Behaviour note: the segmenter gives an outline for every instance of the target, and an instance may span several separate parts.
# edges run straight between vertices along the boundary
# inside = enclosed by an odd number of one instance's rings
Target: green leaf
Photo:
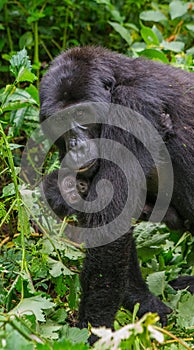
[[[187,29],[193,32],[194,32],[194,24],[187,24],[186,27]]]
[[[31,68],[31,63],[27,54],[27,53],[26,49],[24,49],[20,51],[15,55],[14,54],[10,60],[11,67],[10,68],[10,69],[14,76],[17,78],[17,76],[19,72],[22,67],[27,68],[30,72]]]
[[[33,37],[32,32],[28,32],[24,33],[21,37],[20,35],[19,44],[19,46],[22,50],[25,47],[31,47],[33,44]]]
[[[51,268],[50,271],[50,273],[53,277],[57,277],[63,274],[64,275],[72,275],[75,273],[73,272],[65,266],[62,262],[58,261],[55,260],[49,257],[48,259],[48,263]]]
[[[169,10],[170,14],[172,20],[176,18],[180,17],[187,13],[188,7],[188,3],[185,3],[181,1],[177,0],[170,2],[169,6]]]
[[[52,321],[51,323],[50,321],[45,324],[41,324],[40,327],[40,331],[41,337],[49,339],[58,339],[59,337],[58,331],[59,331],[62,326],[60,325],[56,325],[52,324]]]
[[[45,317],[43,311],[44,310],[46,310],[52,308],[55,304],[44,297],[42,297],[39,295],[40,296],[35,296],[28,298],[24,298],[15,308],[10,311],[10,314],[34,314],[37,320],[43,322],[45,322]]]
[[[150,249],[150,248],[159,247],[160,244],[165,243],[166,240],[169,236],[169,232],[166,232],[166,226],[163,224],[157,224],[149,222],[142,222],[136,226],[134,232],[134,236],[136,239],[138,248],[146,247]]]
[[[140,19],[145,21],[160,22],[168,19],[166,17],[161,11],[154,11],[150,10],[148,11],[143,11],[140,15]]]
[[[1,0],[0,3],[0,10],[2,10],[4,5],[5,4],[9,1],[7,0]]]
[[[14,195],[15,193],[15,188],[14,183],[11,183],[9,184],[3,188],[3,193],[1,197],[2,198]]]
[[[64,326],[64,321],[66,320],[67,316],[67,311],[63,308],[61,308],[57,310],[53,313],[55,314],[52,314],[52,321],[56,321],[54,322],[58,324],[63,324]]]
[[[30,84],[25,90],[31,97],[35,102],[36,100],[37,105],[39,106],[39,95],[38,90],[34,85]]]
[[[75,327],[73,328],[72,328],[67,325],[65,325],[61,330],[61,334],[63,339],[64,338],[67,340],[71,341],[73,343],[85,343],[87,341],[88,337],[88,330],[84,328],[85,329],[80,329]]]
[[[96,0],[97,5],[98,4],[101,4],[109,6],[111,6],[111,4],[110,0]]]
[[[156,35],[160,43],[161,41],[162,43],[163,37],[163,36],[162,32],[158,29],[157,25],[153,25],[152,28],[152,30]]]
[[[138,53],[144,50],[145,48],[146,50],[146,44],[143,42],[135,42],[132,46],[131,44],[131,48],[133,51]]]
[[[84,255],[80,250],[73,248],[75,247],[67,246],[65,249],[65,256],[71,260],[77,260],[84,257]]]
[[[115,31],[119,33],[122,38],[129,44],[127,45],[131,45],[132,41],[132,40],[131,36],[129,32],[126,28],[119,24],[118,23],[109,21],[108,23],[113,27]]]
[[[49,348],[49,350],[85,350],[89,349],[89,346],[90,345],[81,343],[77,344],[71,344],[73,343],[67,340],[62,340],[64,341],[59,341],[58,343],[54,343],[54,344],[53,348]],[[39,350],[39,348],[36,349]]]
[[[20,102],[16,101],[17,102],[12,102],[8,103],[5,107],[2,108],[3,112],[12,111],[24,108],[28,106],[29,104],[29,102],[28,101],[24,102]]]
[[[31,95],[26,91],[28,90],[23,90],[18,88],[9,92],[8,90],[7,94],[9,94],[4,105],[1,107],[4,112],[7,111],[20,109],[28,106],[32,104],[33,104],[37,105],[37,101],[31,97]],[[2,100],[4,95],[5,95],[6,97],[6,90],[2,96],[1,94]]]
[[[37,77],[28,69],[24,67],[20,67],[22,68],[20,69],[16,78],[16,81],[19,82],[29,82],[31,83],[35,81],[33,80],[37,80]]]
[[[163,62],[165,63],[169,63],[168,59],[167,58],[164,53],[158,50],[154,49],[147,49],[142,51],[138,54],[141,56],[144,56],[150,59],[158,60]]]
[[[159,41],[157,36],[153,31],[151,28],[143,26],[141,30],[141,33],[142,37],[147,44],[150,45],[150,44],[155,45],[159,45]]]
[[[183,297],[179,303],[178,310],[177,325],[181,327],[182,328],[187,328],[194,327],[194,295],[187,294],[183,296]]]
[[[6,338],[6,347],[1,348],[1,349],[10,350],[32,350],[34,349],[34,345],[33,343],[28,341],[17,331],[13,329],[12,328],[11,332],[8,332],[8,334]]]
[[[173,51],[174,52],[178,52],[176,53],[183,51],[184,49],[185,44],[183,42],[175,41],[171,42],[163,41],[162,42],[160,45],[161,48],[165,50]]]
[[[164,289],[166,284],[165,277],[165,271],[161,271],[150,274],[147,278],[147,281],[149,288],[153,294],[157,296],[162,295],[163,295]]]
[[[192,47],[187,50],[186,51],[187,54],[190,55],[194,56],[194,46]]]
[[[44,13],[39,11],[40,10],[35,10],[37,11],[32,11],[34,12],[30,14],[32,15],[27,18],[27,23],[30,24],[33,22],[35,22],[44,17],[45,17],[45,14]]]

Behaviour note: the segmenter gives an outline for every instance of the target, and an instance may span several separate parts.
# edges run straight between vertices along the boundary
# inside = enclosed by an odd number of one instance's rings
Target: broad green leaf
[[[40,326],[40,331],[41,337],[49,339],[58,339],[59,337],[58,331],[59,331],[62,326],[60,325],[55,325],[50,322],[46,322],[48,323],[42,324]]]
[[[10,111],[12,111],[27,107],[29,104],[29,102],[28,101],[24,102],[20,102],[16,101],[17,102],[12,102],[8,103],[5,107],[2,108],[3,112]]]
[[[20,314],[18,315],[27,314],[34,314],[37,320],[43,322],[45,322],[45,317],[43,311],[44,310],[46,310],[52,308],[55,304],[44,297],[42,297],[39,295],[40,296],[35,296],[28,298],[24,298],[15,308],[10,311],[10,314]]]
[[[147,281],[149,288],[153,294],[157,296],[162,295],[163,295],[164,289],[166,284],[165,277],[165,271],[161,271],[150,274],[147,278]]]
[[[14,195],[15,193],[15,188],[14,183],[12,183],[8,184],[9,185],[3,187],[3,191],[2,191],[3,193],[1,197],[2,198]]]
[[[171,2],[170,2],[169,6],[169,10],[170,14],[172,20],[178,17],[180,17],[187,13],[188,7],[188,3],[184,3],[183,1],[176,0]]]
[[[77,344],[73,344],[68,340],[62,340],[64,341],[55,342],[52,349],[50,347],[49,350],[86,350],[90,348],[88,344],[79,343]],[[36,349],[39,350],[39,348]],[[104,349],[99,349],[102,350]]]
[[[61,334],[63,339],[64,338],[67,340],[71,341],[73,343],[83,343],[87,341],[88,337],[88,330],[86,329],[81,329],[74,327],[72,328],[67,325],[65,325],[61,330]]]
[[[140,222],[142,223],[138,224],[134,231],[134,235],[136,239],[138,248],[146,247],[150,248],[155,247],[159,247],[160,244],[165,243],[166,240],[169,236],[169,232],[166,232],[166,226],[163,224],[157,224],[149,222]]]
[[[133,51],[138,53],[146,49],[146,44],[143,42],[135,42],[132,46],[131,44],[131,48]]]
[[[160,10],[156,11],[148,10],[150,11],[145,11],[141,12],[140,17],[140,19],[145,21],[160,22],[168,19],[166,17]]]
[[[61,275],[61,274],[66,275],[72,275],[75,273],[73,272],[65,266],[62,262],[58,261],[55,260],[49,257],[48,259],[48,263],[50,267],[50,273],[53,277],[57,277]]]
[[[0,3],[0,9],[1,11],[4,5],[5,4],[9,1],[7,0],[1,0]]]
[[[154,24],[152,27],[152,30],[156,35],[160,43],[161,42],[163,41],[163,33],[158,29],[157,25]]]
[[[5,101],[6,101],[2,107],[3,111],[7,111],[12,110],[23,108],[32,104],[33,104],[37,105],[37,101],[29,94],[27,90],[23,90],[18,88],[16,89],[12,89],[10,93]],[[5,90],[4,93],[1,95],[3,100],[3,96],[6,96],[6,92]],[[8,91],[7,93],[9,93],[9,89]]]
[[[194,46],[192,47],[185,52],[189,55],[190,55],[194,56]]]
[[[132,41],[132,40],[129,30],[126,29],[126,28],[119,24],[118,23],[109,21],[109,24],[113,27],[115,31],[119,33],[122,38],[129,44],[127,45],[131,45]]]
[[[110,12],[112,16],[113,19],[117,22],[122,23],[124,19],[124,16],[121,16],[120,12],[111,4],[110,7]]]
[[[36,344],[36,350],[51,350],[51,349],[50,345],[46,344]],[[59,350],[63,350],[61,349],[63,348],[59,349]]]
[[[109,6],[110,4],[111,6],[111,4],[110,0],[95,0],[97,4],[101,4]]]
[[[143,26],[141,30],[141,34],[144,40],[148,45],[152,44],[153,45],[159,45],[159,41],[157,35],[153,32],[151,28]]]
[[[27,54],[27,53],[26,49],[23,49],[16,54],[11,57],[10,62],[11,66],[10,69],[11,71],[17,79],[17,76],[19,72],[22,67],[27,68],[30,72],[31,68],[31,63]]]
[[[25,90],[31,97],[35,102],[36,100],[37,105],[39,106],[39,95],[38,90],[34,85],[30,84]]]
[[[162,49],[171,51],[179,53],[177,52],[180,52],[184,50],[184,48],[185,44],[183,42],[175,41],[171,42],[163,41],[160,45]]]
[[[25,47],[31,47],[33,44],[33,39],[32,32],[28,32],[24,33],[21,37],[20,35],[19,44],[20,49],[24,48]]]
[[[144,56],[150,59],[158,60],[163,62],[165,63],[169,63],[168,59],[167,58],[163,52],[161,51],[160,51],[153,49],[148,49],[141,51],[139,54],[140,56]]]
[[[179,303],[178,310],[177,325],[181,327],[182,328],[187,328],[194,327],[194,295],[187,294],[183,296],[183,297]]]
[[[68,245],[65,249],[65,256],[71,260],[77,260],[83,257],[84,257],[84,255],[80,250],[73,248],[69,246]]]
[[[12,330],[11,332],[8,332],[8,336],[6,338],[6,347],[0,347],[0,349],[11,350],[34,350],[34,346],[33,342],[30,342],[23,337],[19,332],[13,329]]]
[[[193,33],[194,31],[194,24],[187,24],[186,26],[188,30],[192,31]]]
[[[16,81],[19,82],[31,82],[31,83],[35,81],[33,80],[37,80],[37,77],[31,72],[30,71],[30,70],[25,67],[21,67],[21,69],[20,69],[16,78]]]
[[[40,19],[45,17],[45,14],[44,13],[39,11],[40,10],[34,10],[32,14],[31,12],[31,16],[27,17],[27,23],[30,24],[33,22],[35,22],[39,20]]]
[[[56,324],[63,324],[64,326],[65,321],[67,318],[67,311],[63,308],[58,308],[60,309],[56,310],[52,316],[52,320],[56,323],[54,324],[58,323]]]

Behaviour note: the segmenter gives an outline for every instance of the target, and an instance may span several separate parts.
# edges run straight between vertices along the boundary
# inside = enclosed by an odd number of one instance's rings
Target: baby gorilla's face
[[[87,196],[89,188],[89,180],[83,179],[78,178],[78,179],[71,175],[67,175],[67,176],[63,178],[60,184],[60,187],[61,193],[64,199],[67,203],[68,205],[75,204],[79,203],[79,202],[81,198],[85,198]]]

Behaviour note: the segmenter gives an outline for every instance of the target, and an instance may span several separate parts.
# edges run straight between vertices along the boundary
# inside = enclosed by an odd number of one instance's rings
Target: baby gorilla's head
[[[75,177],[71,175],[68,175],[62,179],[61,184],[59,181],[59,185],[61,192],[61,193],[64,199],[67,203],[68,205],[75,204],[79,202],[81,198],[85,198],[87,196],[89,187],[89,180],[79,178],[75,178]]]

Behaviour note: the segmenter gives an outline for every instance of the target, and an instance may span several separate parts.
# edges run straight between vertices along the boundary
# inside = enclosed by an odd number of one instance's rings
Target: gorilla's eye
[[[83,115],[83,110],[77,110],[77,115],[78,117],[82,117]]]
[[[64,190],[73,189],[75,186],[75,181],[71,176],[67,176],[64,180]]]
[[[67,187],[70,188],[71,188],[75,185],[74,184],[73,180],[69,180],[67,183]]]
[[[89,123],[90,119],[91,119],[89,114],[88,114],[86,110],[77,110],[76,113],[76,117],[77,121],[81,127],[82,122],[83,123],[82,127],[84,127],[84,124]]]
[[[106,90],[110,92],[112,88],[112,82],[104,82],[104,86],[105,90]]]

